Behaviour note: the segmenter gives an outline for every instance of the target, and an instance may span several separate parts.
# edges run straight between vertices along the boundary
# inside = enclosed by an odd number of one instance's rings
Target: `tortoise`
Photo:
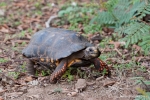
[[[23,56],[24,56],[29,59],[27,70],[29,74],[33,75],[35,74],[35,70],[34,65],[37,63],[50,64],[50,66],[56,67],[52,74],[50,76],[50,83],[56,83],[59,78],[63,75],[69,66],[78,65],[76,66],[81,66],[85,64],[94,64],[95,68],[100,71],[101,71],[104,69],[106,69],[107,73],[106,75],[110,76],[111,74],[111,70],[110,72],[109,68],[105,62],[98,58],[99,57],[101,53],[99,49],[92,44],[83,36],[73,31],[65,29],[59,28],[53,28],[49,27],[39,31],[34,34],[31,39],[30,42],[26,48],[24,48],[22,52]]]

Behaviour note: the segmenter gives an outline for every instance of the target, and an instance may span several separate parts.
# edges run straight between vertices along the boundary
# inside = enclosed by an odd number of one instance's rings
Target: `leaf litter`
[[[58,5],[62,6],[66,0],[62,0],[59,4],[53,0],[39,0],[38,2],[35,0],[25,0],[19,1],[21,0],[10,1],[0,0],[0,2],[5,2],[7,6],[4,6],[3,9],[0,9],[0,17],[4,18],[0,24],[0,82],[1,86],[0,87],[0,100],[26,100],[30,99],[47,100],[111,100],[109,99],[116,100],[133,100],[138,93],[134,87],[139,86],[130,78],[134,76],[142,76],[146,79],[150,80],[150,64],[150,58],[146,56],[142,56],[141,48],[136,45],[133,46],[134,50],[132,53],[131,50],[122,49],[124,44],[124,43],[116,41],[112,42],[106,45],[104,49],[101,49],[103,55],[109,53],[113,54],[117,53],[115,56],[107,58],[106,61],[110,62],[114,65],[121,65],[125,66],[125,64],[129,64],[133,59],[131,59],[133,55],[137,55],[139,52],[139,56],[135,56],[136,63],[141,62],[141,66],[146,66],[146,72],[144,73],[137,69],[136,64],[131,64],[136,67],[133,68],[134,72],[128,69],[124,70],[118,71],[112,67],[112,79],[106,79],[103,77],[96,77],[95,79],[91,78],[84,79],[80,82],[78,77],[73,81],[70,82],[66,81],[60,81],[59,83],[55,84],[44,83],[43,81],[45,77],[40,81],[40,76],[38,79],[30,77],[26,74],[26,71],[24,62],[27,60],[21,56],[21,51],[28,43],[31,38],[32,34],[46,26],[45,23],[49,18],[51,16],[56,15],[60,9]],[[88,38],[91,42],[96,44],[102,41],[104,37],[108,37],[113,34],[113,30],[108,28],[103,28],[103,37],[98,33],[93,34],[89,34]],[[79,24],[79,28],[81,29],[80,33],[84,35],[83,26]],[[89,2],[89,0],[80,0],[83,2]],[[68,28],[69,25],[64,25],[63,28]],[[115,45],[112,49],[109,45]],[[53,25],[56,27],[60,27],[61,26]],[[45,84],[47,85],[41,85],[41,83]],[[124,59],[121,58],[125,55]],[[54,6],[47,5],[49,4]],[[81,1],[77,1],[78,3]]]

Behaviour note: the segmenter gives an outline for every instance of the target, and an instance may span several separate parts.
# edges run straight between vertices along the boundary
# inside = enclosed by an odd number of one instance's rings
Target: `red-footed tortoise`
[[[25,57],[29,59],[29,64],[27,67],[29,74],[35,74],[35,70],[34,65],[35,64],[38,62],[43,63],[48,63],[56,67],[53,73],[51,74],[50,79],[50,83],[56,83],[59,78],[64,74],[68,67],[79,62],[86,62],[89,63],[94,64],[95,68],[100,71],[101,71],[104,69],[106,69],[108,77],[109,75],[110,77],[111,73],[107,64],[100,59],[97,57],[99,57],[101,53],[97,47],[94,47],[94,45],[88,42],[88,40],[84,37],[73,31],[63,29],[59,28],[46,28],[34,34],[29,44],[22,52],[22,53]],[[81,63],[82,66],[83,63]],[[81,64],[76,64],[79,65]]]

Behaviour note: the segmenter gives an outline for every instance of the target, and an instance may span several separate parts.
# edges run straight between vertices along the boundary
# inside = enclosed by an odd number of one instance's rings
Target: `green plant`
[[[141,95],[136,96],[134,100],[150,100],[150,92],[146,92],[141,89],[138,89],[139,92],[143,94]]]
[[[19,66],[21,67],[21,72],[26,72],[26,63],[24,61],[23,65]]]
[[[15,79],[17,79],[20,73],[18,72],[9,72],[8,75],[11,76]]]
[[[8,5],[4,2],[0,2],[0,7],[4,7]]]
[[[84,31],[86,32],[84,33],[92,33],[96,32],[101,31],[101,27],[98,25],[93,24],[89,24],[90,19],[94,16],[92,15],[95,15],[97,10],[98,10],[99,7],[97,6],[88,6],[84,5],[78,6],[80,5],[74,6],[68,5],[61,8],[63,9],[60,10],[58,14],[59,16],[60,17],[64,19],[68,19],[66,20],[68,21],[70,25],[69,24],[69,29],[77,31],[80,31],[81,26],[82,26]]]
[[[38,75],[43,76],[51,75],[50,74],[50,70],[46,69],[48,70],[42,69],[43,70],[39,69],[41,70],[37,69],[35,75],[36,76],[40,76]]]
[[[87,78],[87,75],[84,73],[86,72],[84,72],[78,68],[77,69],[77,75],[81,78]]]
[[[72,68],[70,67],[65,73],[62,77],[63,78],[67,78],[69,82],[73,80],[73,75],[71,75],[71,72]]]
[[[3,72],[0,68],[0,73],[2,73]]]
[[[136,89],[141,95],[136,96],[135,99],[136,100],[150,100],[150,92],[146,92],[146,91],[140,88],[136,88]],[[148,81],[146,80],[142,77],[132,77],[131,79],[135,80],[136,82],[134,83],[138,84],[142,84],[146,86],[148,89],[150,84],[150,83],[149,79]]]
[[[121,40],[126,42],[126,47],[129,47],[129,45],[136,44],[140,45],[142,47],[146,54],[150,51],[150,31],[150,27],[148,23],[144,21],[143,22],[143,17],[150,14],[150,4],[145,3],[145,1],[144,0],[142,1],[138,0],[134,1],[126,0],[108,0],[107,2],[103,3],[103,7],[107,10],[98,13],[91,21],[91,23],[94,23],[100,25],[101,27],[105,26],[113,28],[115,28],[115,32],[122,34],[123,38]]]
[[[150,35],[147,35],[143,36],[142,40],[144,40],[140,43],[138,44],[142,47],[146,54],[148,54],[150,50]]]
[[[3,59],[5,58],[0,58],[0,63],[4,63],[8,61],[9,60]]]

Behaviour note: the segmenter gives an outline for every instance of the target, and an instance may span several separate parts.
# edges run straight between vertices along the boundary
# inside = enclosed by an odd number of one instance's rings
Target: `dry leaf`
[[[0,95],[0,100],[5,100],[1,97]]]
[[[140,51],[141,51],[141,47],[137,45],[133,45],[132,48],[134,48],[137,52]]]
[[[77,92],[71,92],[67,94],[67,95],[72,97],[77,95]]]
[[[0,32],[7,33],[9,33],[9,30],[7,28],[3,27],[1,27],[0,30]]]
[[[25,80],[27,82],[29,82],[33,80],[34,79],[30,76],[28,77],[26,77]]]
[[[118,42],[110,41],[109,44],[113,44],[115,49],[117,49],[121,46],[127,44],[124,42]]]
[[[105,80],[103,84],[104,88],[105,87],[111,86],[116,83],[116,81],[110,80]]]

